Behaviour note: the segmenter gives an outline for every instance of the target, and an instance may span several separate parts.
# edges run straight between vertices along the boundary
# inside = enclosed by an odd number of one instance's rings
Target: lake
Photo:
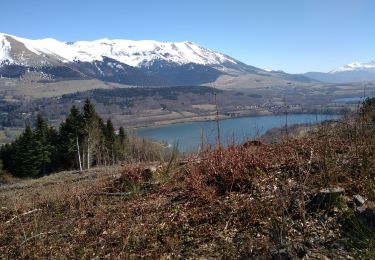
[[[361,103],[367,99],[367,98],[371,98],[371,96],[368,96],[364,97],[348,97],[335,99],[332,101],[339,103]]]
[[[203,139],[204,143],[216,144],[217,135],[217,123],[214,121],[206,121],[204,122],[198,122],[174,124],[156,127],[149,127],[137,129],[136,133],[141,136],[168,143],[170,145],[178,144],[178,150],[182,152],[189,151],[196,151],[201,143],[203,132]],[[261,136],[268,130],[272,128],[281,127],[285,126],[286,119],[285,115],[273,115],[269,116],[258,116],[234,118],[221,120],[219,122],[221,137],[221,142],[226,143],[232,143],[233,139],[237,144],[247,139]],[[335,115],[297,114],[293,115],[291,114],[287,116],[288,126],[294,124],[315,123],[339,118],[341,116]]]

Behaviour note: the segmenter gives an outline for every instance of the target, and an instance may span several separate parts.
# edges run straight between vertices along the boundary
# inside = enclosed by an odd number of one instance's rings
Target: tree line
[[[39,113],[37,117],[35,127],[31,128],[28,124],[23,132],[15,141],[1,146],[0,151],[0,159],[5,170],[18,177],[37,177],[45,175],[55,171],[75,169],[83,170],[88,169],[94,165],[110,165],[126,159],[131,149],[128,136],[123,127],[119,127],[117,135],[111,120],[109,119],[105,122],[96,112],[94,106],[87,98],[81,112],[76,106],[72,106],[68,115],[57,130],[49,124]]]

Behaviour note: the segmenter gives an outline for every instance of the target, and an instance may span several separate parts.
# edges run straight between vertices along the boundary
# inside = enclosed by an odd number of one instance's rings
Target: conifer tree
[[[90,100],[87,98],[84,105],[83,110],[84,132],[85,136],[86,160],[86,168],[89,169],[94,159],[93,152],[98,150],[98,145],[100,148],[100,138],[102,134],[102,131],[100,127],[99,121],[99,117],[96,112],[94,107]]]
[[[119,129],[118,140],[119,138],[119,159],[121,160],[125,160],[126,155],[129,141],[128,138],[127,133],[126,133],[124,128],[121,126]]]
[[[0,153],[0,157],[3,163],[3,168],[8,171],[11,172],[13,171],[14,167],[14,145],[15,142],[11,142],[13,143],[8,143],[4,145],[1,146]]]
[[[113,124],[112,123],[111,119],[108,119],[106,123],[106,139],[110,145],[114,144],[116,136]]]
[[[26,126],[25,130],[21,136],[15,141],[14,146],[13,154],[14,158],[14,163],[13,168],[14,175],[21,177],[31,176],[32,177],[37,177],[40,172],[41,159],[41,155],[38,150],[39,143],[36,140],[33,132],[30,126]]]
[[[122,126],[117,137],[111,118],[104,123],[101,117],[97,114],[93,105],[88,98],[86,99],[82,113],[73,105],[65,121],[61,123],[58,132],[39,114],[37,118],[34,131],[30,126],[27,126],[22,134],[13,142],[0,147],[0,159],[3,164],[3,168],[16,176],[23,177],[36,177],[47,174],[56,170],[60,170],[78,168],[81,170],[86,167],[88,170],[91,165],[107,165],[107,163],[115,163],[119,160],[125,160],[126,148],[130,148],[127,134]]]
[[[34,137],[36,146],[34,152],[36,157],[40,158],[39,163],[41,166],[41,172],[44,176],[47,172],[47,168],[51,166],[50,164],[54,149],[54,144],[52,141],[55,135],[55,131],[50,127],[45,119],[39,114],[37,116],[36,127],[34,131]]]
[[[77,107],[73,105],[70,110],[70,112],[65,121],[60,125],[59,132],[59,146],[58,150],[60,160],[59,161],[63,168],[68,169],[78,168],[82,170],[81,152],[81,147],[83,142],[84,132],[84,128],[83,119],[81,114]]]

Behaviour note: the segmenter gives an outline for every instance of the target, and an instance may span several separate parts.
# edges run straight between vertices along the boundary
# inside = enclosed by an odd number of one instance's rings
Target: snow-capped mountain
[[[155,60],[175,63],[181,65],[191,63],[203,65],[216,65],[224,67],[223,64],[229,63],[237,66],[239,62],[225,55],[202,47],[191,42],[179,42],[175,43],[171,42],[165,43],[154,41],[144,40],[140,41],[122,40],[116,40],[102,39],[90,42],[86,41],[79,41],[68,45],[80,54],[89,54],[92,60],[101,60],[103,56],[116,60],[133,67],[146,67],[151,65]]]
[[[306,76],[319,81],[331,83],[345,83],[367,81],[371,81],[375,80],[375,61],[371,61],[369,62],[354,62],[335,69],[327,73],[317,72],[310,72],[303,74]]]
[[[183,64],[194,63],[204,65],[216,65],[221,66],[226,63],[238,65],[238,61],[223,54],[202,47],[191,42],[171,42],[165,43],[148,40],[137,41],[125,40],[115,40],[103,39],[92,41],[82,41],[66,43],[53,39],[31,40],[19,37],[4,34],[0,34],[0,45],[1,51],[0,58],[0,62],[6,60],[17,63],[27,63],[27,60],[20,57],[14,60],[11,54],[12,48],[12,39],[24,44],[25,48],[37,55],[51,55],[59,58],[63,62],[73,62],[77,61],[84,62],[102,61],[104,57],[110,58],[133,67],[140,67],[147,66],[156,60],[176,63],[181,65]]]
[[[272,73],[243,63],[229,56],[203,47],[191,42],[161,42],[149,40],[136,41],[128,40],[117,40],[103,39],[92,41],[62,42],[52,39],[31,40],[6,34],[0,34],[0,76],[7,77],[20,77],[30,72],[43,73],[53,80],[96,78],[106,81],[135,85],[178,85],[201,84],[215,81],[221,75],[227,75],[236,76],[246,74],[261,74],[265,76],[283,77],[288,78],[288,74]]]
[[[365,62],[360,62],[356,61],[356,62],[351,63],[338,68],[331,71],[329,73],[333,74],[334,73],[352,71],[356,71],[375,70],[375,61]]]

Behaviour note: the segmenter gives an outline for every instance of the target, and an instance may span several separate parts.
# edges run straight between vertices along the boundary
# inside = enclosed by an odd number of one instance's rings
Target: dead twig
[[[21,216],[27,215],[33,213],[37,211],[39,211],[42,209],[35,209],[31,210],[27,212],[23,213],[19,215],[17,215],[12,218],[6,222],[4,223],[8,224],[17,218],[19,218]]]
[[[30,237],[23,241],[19,246],[20,247],[21,247],[26,243],[29,241],[38,237],[44,236],[50,234],[56,233],[56,231],[52,231],[48,232],[43,232]]]

